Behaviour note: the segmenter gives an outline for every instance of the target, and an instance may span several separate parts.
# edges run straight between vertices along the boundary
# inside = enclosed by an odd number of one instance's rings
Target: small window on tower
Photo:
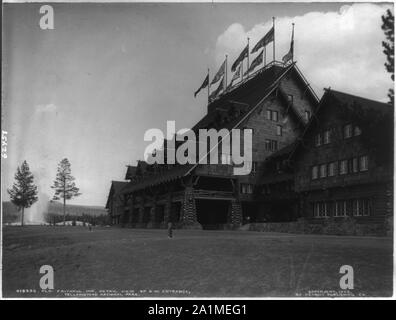
[[[305,115],[305,120],[308,121],[310,120],[311,115],[310,111],[306,110],[305,109],[304,117]]]
[[[282,126],[281,125],[277,125],[277,130],[276,134],[279,136],[282,136],[282,132],[283,134],[282,130]]]

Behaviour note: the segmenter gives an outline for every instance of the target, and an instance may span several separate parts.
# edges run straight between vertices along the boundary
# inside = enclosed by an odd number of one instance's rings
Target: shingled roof
[[[256,109],[260,102],[267,98],[278,86],[281,79],[293,69],[309,89],[309,85],[297,68],[295,63],[285,66],[279,63],[273,63],[261,69],[245,81],[233,87],[227,92],[208,105],[208,113],[191,129],[196,133],[199,129],[210,128],[218,129],[223,128],[231,130],[237,126]],[[190,174],[197,165],[177,165],[165,170],[157,170],[157,172],[147,173],[130,182],[122,191],[122,193],[129,193],[141,189],[177,179]],[[310,91],[312,99],[317,102],[316,95]]]
[[[393,116],[393,107],[389,104],[377,101],[354,95],[338,91],[331,89],[324,89],[325,91],[320,101],[315,113],[311,118],[308,124],[305,128],[301,136],[298,140],[296,144],[293,145],[293,150],[289,154],[289,159],[293,157],[302,144],[305,136],[311,131],[313,127],[317,125],[317,121],[318,115],[331,98],[335,99],[339,104],[345,104],[349,106],[358,105],[364,109],[368,109],[375,110],[379,112]]]
[[[121,194],[121,190],[128,185],[128,182],[126,181],[112,181],[109,193],[106,204],[105,208],[107,209],[109,204],[110,198],[111,198],[113,194]]]
[[[131,182],[126,186],[122,189],[121,193],[124,194],[129,193],[134,191],[163,183],[169,182],[180,178],[186,175],[187,172],[191,169],[192,165],[176,165],[169,169],[159,170],[155,172],[146,174],[140,177],[140,179]]]

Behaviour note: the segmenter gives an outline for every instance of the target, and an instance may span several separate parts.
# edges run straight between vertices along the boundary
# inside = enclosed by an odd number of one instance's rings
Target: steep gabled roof
[[[304,139],[318,124],[317,120],[321,112],[327,107],[331,107],[334,100],[341,105],[344,104],[351,107],[358,105],[364,109],[369,109],[384,113],[393,116],[393,109],[391,105],[386,103],[381,102],[338,91],[331,89],[324,89],[325,91],[320,101],[315,113],[314,113],[309,122],[298,141],[294,146],[294,148],[290,154],[289,158],[292,158],[303,143]]]
[[[317,103],[317,97],[311,89],[294,62],[288,66],[278,63],[272,63],[259,70],[243,82],[235,86],[230,90],[208,105],[208,113],[191,129],[196,133],[199,129],[208,128],[225,128],[230,130],[238,126],[250,115],[256,110],[258,106],[274,92],[279,86],[280,81],[290,72],[295,72],[307,88],[312,99]],[[135,180],[130,182],[121,192],[126,193],[174,180],[190,174],[197,165],[177,165],[165,170],[159,170],[159,172],[148,173]],[[290,106],[290,111],[298,117],[298,112]]]
[[[137,170],[137,166],[128,165],[127,168],[126,174],[125,176],[125,180],[131,180],[136,174]]]
[[[112,181],[109,193],[106,204],[105,208],[108,209],[109,207],[110,198],[115,194],[121,195],[121,190],[129,183],[126,181]]]

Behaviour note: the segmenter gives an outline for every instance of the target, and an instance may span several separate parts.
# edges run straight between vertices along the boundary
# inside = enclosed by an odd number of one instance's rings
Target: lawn
[[[92,232],[83,227],[26,226],[26,227],[3,227],[3,297],[49,297],[53,296],[72,297],[84,296],[171,297],[226,297],[323,296],[339,295],[370,296],[388,296],[392,295],[393,269],[393,243],[391,238],[324,236],[318,235],[299,235],[242,231],[220,231],[176,230],[172,239],[168,239],[166,230],[142,229],[96,228]],[[51,265],[54,270],[54,291],[42,292],[39,288],[39,270],[41,265]],[[351,265],[354,270],[354,289],[347,291],[340,290],[339,281],[342,276],[339,272],[341,265]],[[21,292],[26,289],[37,292]]]

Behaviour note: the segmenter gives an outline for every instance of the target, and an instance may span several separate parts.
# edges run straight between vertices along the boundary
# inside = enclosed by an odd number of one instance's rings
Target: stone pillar
[[[230,204],[229,217],[229,221],[232,225],[234,228],[242,225],[242,207],[240,201],[236,199],[232,199]]]
[[[192,186],[188,186],[185,188],[185,192],[183,201],[182,206],[182,210],[181,214],[182,214],[181,220],[182,228],[191,229],[202,229],[202,226],[198,223],[197,219],[197,215],[195,202],[194,195],[194,190]]]

